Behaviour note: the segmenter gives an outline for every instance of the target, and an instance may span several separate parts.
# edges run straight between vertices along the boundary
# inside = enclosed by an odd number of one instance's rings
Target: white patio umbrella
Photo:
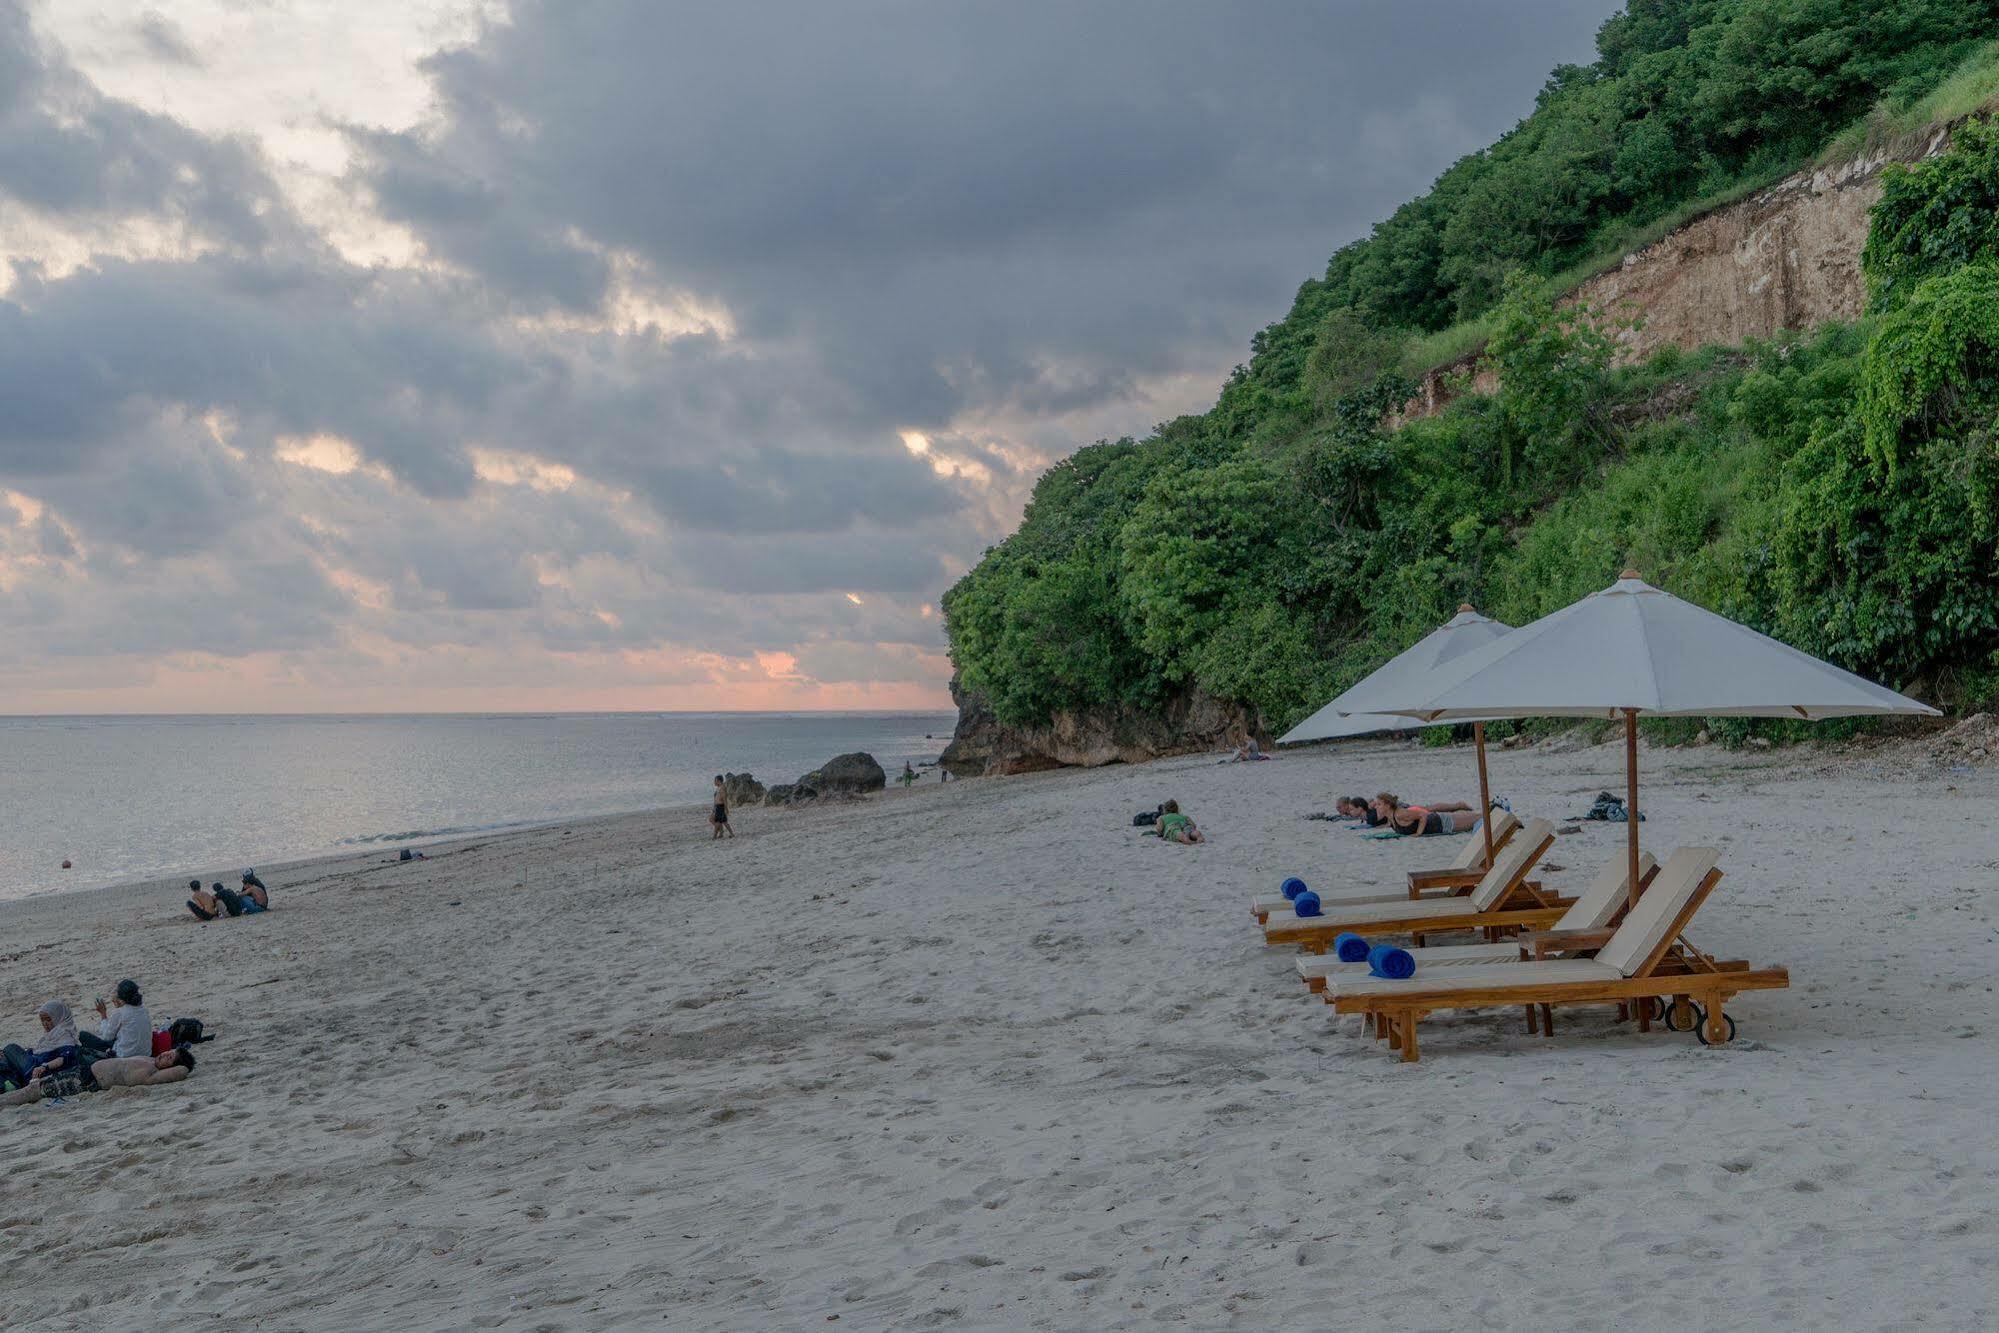
[[[1627,803],[1631,901],[1639,895],[1636,727],[1639,715],[1796,717],[1809,720],[1864,715],[1936,715],[1938,710],[1859,677],[1647,584],[1630,569],[1615,584],[1456,659],[1405,689],[1369,696],[1371,711],[1403,713],[1428,721],[1485,717],[1562,716],[1624,718],[1628,784]]]
[[[1452,618],[1303,721],[1279,739],[1280,744],[1354,737],[1389,730],[1409,730],[1436,724],[1373,708],[1367,701],[1376,694],[1404,694],[1445,665],[1510,633],[1512,627],[1478,614],[1470,604],[1463,604]],[[1481,801],[1480,816],[1489,862],[1493,851],[1489,816],[1490,804],[1482,719],[1474,727]]]

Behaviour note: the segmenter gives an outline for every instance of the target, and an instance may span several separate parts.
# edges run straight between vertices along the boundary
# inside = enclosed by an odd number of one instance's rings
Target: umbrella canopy
[[[1431,724],[1369,708],[1367,701],[1375,692],[1393,696],[1469,653],[1508,634],[1512,628],[1478,613],[1467,603],[1449,620],[1279,738],[1279,744],[1360,736],[1387,730],[1405,730]],[[1489,862],[1493,851],[1489,812],[1490,804],[1482,723],[1474,729],[1480,790],[1480,817]]]
[[[1813,719],[1870,715],[1936,715],[1938,711],[1655,588],[1628,569],[1615,584],[1451,661],[1424,678],[1368,698],[1370,711],[1402,713],[1427,721],[1485,717],[1575,716],[1625,718],[1631,895],[1634,903],[1639,891],[1636,720],[1640,716],[1762,716]]]
[[[1280,744],[1358,736],[1381,730],[1411,729],[1416,725],[1406,717],[1367,718],[1359,715],[1400,711],[1377,708],[1369,702],[1372,697],[1400,698],[1419,688],[1440,668],[1510,633],[1511,627],[1481,615],[1467,604],[1451,619],[1303,721],[1279,739]]]
[[[1616,718],[1636,713],[1659,716],[1766,716],[1810,719],[1887,714],[1935,715],[1938,711],[1658,589],[1629,571],[1616,584],[1463,655],[1425,676],[1368,696],[1367,711],[1405,713],[1428,722],[1479,717],[1578,716]]]

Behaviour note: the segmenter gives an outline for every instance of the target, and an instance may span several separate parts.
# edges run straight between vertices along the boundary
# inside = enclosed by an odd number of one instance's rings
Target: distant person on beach
[[[1267,760],[1271,757],[1263,753],[1257,741],[1253,738],[1248,738],[1244,744],[1236,750],[1232,758],[1234,762],[1250,762]]]
[[[253,869],[246,869],[242,874],[240,896],[243,900],[245,913],[265,911],[269,909],[269,890]]]
[[[1368,827],[1379,827],[1384,821],[1366,798],[1355,796],[1337,798],[1336,810],[1340,818],[1360,821]]]
[[[1192,819],[1180,811],[1177,800],[1168,799],[1160,808],[1158,820],[1158,834],[1163,840],[1187,844],[1204,843],[1205,838]]]
[[[148,1086],[178,1082],[191,1076],[196,1060],[190,1049],[182,1045],[157,1056],[148,1055],[126,1058],[106,1058],[95,1061],[89,1069],[90,1081],[99,1089]],[[41,1100],[46,1093],[39,1080],[31,1080],[21,1088],[0,1096],[0,1106],[30,1104]]]
[[[43,1032],[30,1049],[11,1043],[0,1049],[0,1062],[4,1062],[6,1073],[15,1084],[26,1085],[48,1073],[79,1065],[81,1060],[79,1036],[68,1006],[60,1001],[51,999],[36,1011]]]
[[[918,781],[918,776],[914,770],[911,761],[906,761],[904,772],[896,778],[907,790]]]
[[[153,1034],[150,1017],[137,983],[129,978],[117,983],[110,1005],[100,996],[95,1006],[100,1022],[96,1032],[79,1032],[79,1045],[92,1055],[127,1058],[151,1054]]]
[[[726,788],[723,775],[717,774],[714,781],[713,804],[711,814],[711,840],[723,838],[733,838],[733,830],[729,822],[729,812]]]
[[[1376,796],[1374,810],[1393,832],[1406,836],[1440,835],[1472,832],[1478,824],[1477,813],[1465,803],[1438,803],[1426,806],[1405,803],[1392,793],[1383,792]]]
[[[190,880],[191,896],[187,903],[189,910],[201,921],[212,921],[225,914],[230,917],[242,916],[248,909],[252,914],[266,910],[261,906],[251,906],[253,900],[227,889],[220,881],[213,883],[210,889],[203,890],[199,879]]]

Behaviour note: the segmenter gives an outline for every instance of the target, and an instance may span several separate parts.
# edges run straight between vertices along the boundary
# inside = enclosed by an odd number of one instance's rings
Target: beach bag
[[[204,1026],[202,1020],[192,1017],[175,1019],[167,1029],[153,1032],[153,1053],[157,1055],[164,1054],[178,1046],[196,1044],[213,1040],[213,1035],[204,1035]]]
[[[1143,811],[1133,816],[1132,821],[1133,826],[1138,827],[1154,826],[1159,818],[1159,810],[1155,809],[1148,811]]]

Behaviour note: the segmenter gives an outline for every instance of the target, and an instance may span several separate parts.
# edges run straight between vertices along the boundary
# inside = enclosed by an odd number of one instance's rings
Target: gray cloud
[[[252,141],[214,138],[100,92],[32,32],[20,0],[0,0],[0,198],[60,226],[150,221],[188,237],[186,258],[98,257],[72,273],[23,264],[0,302],[0,482],[49,506],[34,522],[1,508],[0,659],[16,680],[29,650],[74,654],[281,651],[306,678],[356,670],[359,638],[408,650],[407,680],[433,680],[421,655],[446,650],[463,670],[561,680],[563,653],[793,654],[816,681],[925,680],[941,635],[918,611],[1010,524],[1039,457],[1203,404],[1249,340],[1334,249],[1528,109],[1548,65],[1581,56],[1611,0],[1344,7],[1290,0],[1245,11],[1182,0],[1152,2],[686,6],[607,0],[590,9],[526,0],[472,44],[430,58],[436,117],[405,133],[352,127],[353,186],[439,265],[357,267],[291,211]],[[727,333],[646,330],[610,319],[632,288],[724,309]],[[280,456],[317,435],[351,444],[360,467],[322,472]],[[489,454],[567,470],[574,482],[481,477]],[[156,60],[199,58],[169,22],[138,26]],[[912,428],[932,439],[920,458],[897,436]],[[662,659],[660,680],[700,676]]]

